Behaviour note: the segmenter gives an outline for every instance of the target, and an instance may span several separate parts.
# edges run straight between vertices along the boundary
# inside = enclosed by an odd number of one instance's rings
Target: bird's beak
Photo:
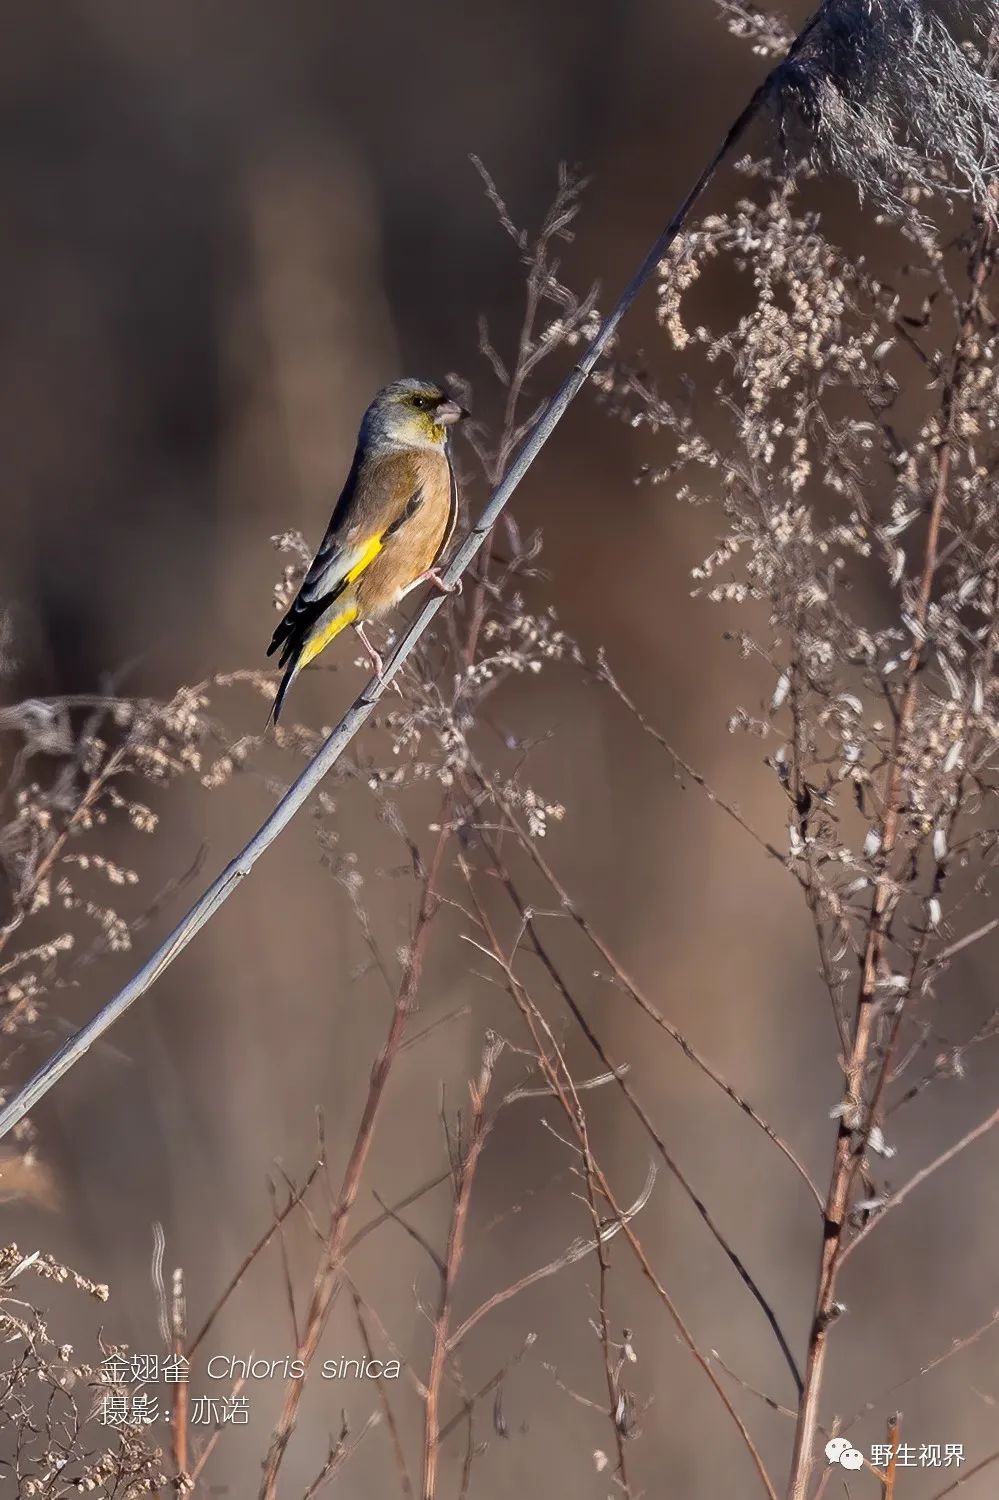
[[[446,399],[438,404],[434,411],[434,418],[436,423],[445,427],[453,425],[468,417],[469,413],[454,400]]]

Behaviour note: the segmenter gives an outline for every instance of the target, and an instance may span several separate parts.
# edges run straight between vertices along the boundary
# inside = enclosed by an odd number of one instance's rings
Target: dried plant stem
[[[107,784],[117,773],[125,760],[126,748],[122,747],[111,754],[100,770],[93,775],[72,813],[33,873],[27,890],[19,894],[18,909],[11,921],[0,929],[0,954],[2,954],[10,938],[20,925],[26,910],[53,869],[68,840],[94,807]],[[0,1128],[0,1135],[7,1132]]]
[[[284,1228],[284,1222],[280,1215],[276,1196],[277,1190],[273,1180],[269,1180],[268,1188],[271,1195],[273,1221],[277,1231],[281,1263],[282,1281],[289,1312],[293,1341],[297,1345],[299,1341],[299,1330],[294,1288]]]
[[[527,1273],[505,1287],[491,1294],[471,1312],[448,1338],[448,1353],[456,1351],[468,1335],[489,1313],[539,1282],[557,1274],[569,1266],[597,1251],[602,1241],[599,1236],[587,1241],[576,1241],[555,1259]],[[626,1219],[630,1219],[642,1209],[648,1200],[655,1177],[654,1168],[650,1173],[642,1192],[634,1204],[622,1211]],[[605,1227],[603,1237],[608,1237]]]
[[[493,871],[504,886],[522,922],[524,933],[530,940],[532,948],[586,1039],[597,1054],[655,1147],[666,1167],[674,1177],[762,1310],[788,1366],[799,1398],[802,1391],[802,1379],[792,1352],[771,1304],[741,1258],[723,1234],[707,1206],[695,1191],[666,1147],[665,1143],[628,1080],[622,1067],[613,1061],[571,992],[542,939],[532,915],[522,899],[506,865],[490,835],[483,832],[481,838]]]
[[[243,1259],[194,1338],[187,1344],[186,1355],[191,1360],[195,1351],[202,1343],[225,1305],[238,1288],[252,1264],[268,1245],[278,1229],[278,1223],[273,1221]],[[345,1242],[343,1253],[343,1260],[370,1234],[387,1222],[395,1215],[446,1181],[449,1174],[443,1171],[408,1194],[401,1200],[374,1217]],[[325,1160],[321,1159],[313,1166],[301,1188],[291,1193],[288,1202],[277,1217],[284,1220],[303,1200],[310,1186],[325,1166]]]
[[[485,1113],[485,1105],[492,1082],[495,1066],[502,1044],[492,1039],[485,1048],[477,1081],[470,1085],[471,1111],[468,1145],[457,1168],[454,1203],[448,1237],[438,1310],[434,1325],[434,1341],[426,1384],[424,1449],[422,1491],[423,1500],[435,1500],[440,1442],[440,1404],[443,1379],[450,1343],[450,1328],[454,1287],[464,1253],[472,1189],[477,1167],[489,1128]]]
[[[467,1500],[470,1486],[472,1466],[477,1452],[482,1451],[481,1448],[477,1449],[474,1440],[474,1412],[470,1411],[466,1420],[467,1431],[466,1440],[466,1450],[462,1468],[461,1485],[458,1500]]]
[[[338,1439],[331,1445],[328,1457],[318,1475],[308,1486],[303,1495],[303,1500],[312,1500],[334,1478],[360,1445],[368,1433],[379,1421],[378,1413],[373,1412],[368,1418],[357,1437],[352,1444],[348,1444],[349,1430],[344,1419]]]
[[[898,1413],[889,1419],[887,1426],[887,1440],[892,1450],[882,1483],[882,1500],[895,1500],[895,1490],[897,1463],[897,1449],[899,1441],[900,1418]]]
[[[385,1385],[384,1377],[380,1375],[375,1379],[378,1397],[390,1436],[402,1493],[408,1500],[412,1500],[414,1492],[396,1419]],[[362,1300],[354,1287],[350,1287],[357,1323],[368,1362],[374,1360],[374,1351],[364,1317]]]
[[[448,1170],[444,1170],[404,1196],[393,1205],[385,1207],[381,1213],[375,1216],[346,1241],[344,1248],[344,1259],[366,1238],[377,1229],[419,1200],[432,1190],[449,1180],[450,1174]]]
[[[190,1394],[187,1381],[177,1381],[170,1419],[174,1466],[178,1478],[190,1475],[190,1434],[189,1429],[190,1407]],[[183,1295],[183,1283],[174,1283],[171,1313],[172,1354],[177,1360],[184,1356],[186,1337],[186,1301]]]
[[[600,1341],[608,1398],[608,1415],[614,1436],[617,1459],[616,1477],[623,1494],[630,1500],[632,1493],[629,1481],[625,1449],[625,1424],[627,1409],[620,1387],[620,1367],[623,1362],[622,1358],[615,1359],[612,1353],[608,1308],[609,1256],[602,1237],[600,1215],[598,1211],[593,1159],[585,1126],[585,1122],[581,1120],[586,1141],[584,1156],[586,1194],[596,1240],[599,1271],[598,1290],[598,1309]]]
[[[494,959],[504,973],[509,991],[534,1041],[539,1064],[573,1131],[579,1139],[582,1107],[572,1085],[571,1077],[548,1025],[522,983],[513,971],[487,914],[479,899],[470,870],[464,860],[459,860],[479,924],[485,935]],[[628,1211],[619,1205],[608,1180],[598,1163],[593,1161],[593,1179],[609,1205],[645,1276],[661,1300],[684,1343],[709,1380],[747,1448],[769,1500],[777,1500],[776,1492],[752,1436],[711,1367],[710,1360],[701,1351],[669,1293],[656,1274],[640,1241],[628,1221]],[[548,1057],[549,1050],[555,1053],[561,1068],[556,1068]]]
[[[311,761],[244,849],[237,855],[125,987],[59,1049],[0,1112],[0,1139],[9,1132],[140,996],[145,993],[221,907],[334,766],[390,687],[446,600],[444,592],[432,592],[384,666],[383,674],[368,684]],[[772,74],[753,94],[646,255],[583,354],[528,431],[474,527],[465,538],[442,575],[445,585],[456,583],[485,544],[499,516],[605,352],[625,314],[658,267],[720,165],[769,100]]]
[[[698,786],[709,801],[720,809],[770,857],[776,860],[784,870],[796,879],[801,879],[788,864],[786,856],[758,832],[736,806],[714,790],[706,778],[681,756],[661,731],[654,726],[619,682],[602,653],[591,673],[604,684],[632,716],[642,731],[658,745],[672,762],[675,770]]]
[[[688,1058],[747,1115],[788,1160],[807,1187],[818,1208],[822,1210],[823,1200],[806,1169],[792,1149],[748,1101],[740,1094],[660,1011],[631,978],[574,900],[519,819],[509,801],[487,778],[482,768],[476,766],[476,775],[483,792],[495,798],[519,843],[551,887],[563,908],[607,965],[617,982],[636,1003],[681,1049]]]
[[[479,1402],[501,1384],[511,1369],[521,1362],[535,1341],[535,1334],[529,1334],[518,1352],[477,1389],[464,1400],[456,1413],[440,1430],[437,1440],[441,1443],[471,1415]]]
[[[753,1385],[737,1373],[720,1355],[717,1350],[712,1350],[710,1357],[739,1387],[755,1397],[776,1413],[791,1420],[796,1420],[797,1412],[780,1404],[776,1399],[766,1392]]]
[[[322,1161],[316,1161],[299,1190],[290,1194],[287,1204],[273,1215],[271,1223],[244,1258],[208,1315],[197,1334],[186,1344],[186,1358],[191,1359],[213,1325],[228,1300],[238,1287],[249,1268],[270,1242],[284,1221],[300,1203],[323,1167]]]
[[[846,1422],[841,1424],[838,1430],[844,1433],[850,1430],[864,1415],[885,1405],[888,1399],[911,1382],[930,1373],[974,1345],[999,1324],[999,1309],[995,1309],[990,1318],[964,1337],[952,1341],[944,1351],[925,1362],[915,1371],[895,1382],[886,1390],[868,1401]]]
[[[414,1391],[422,1402],[426,1398],[426,1387],[402,1349],[390,1335],[375,1306],[365,1298],[345,1268],[342,1273],[343,1281],[349,1288],[352,1294],[358,1298],[365,1313],[372,1319],[379,1335],[393,1357],[398,1360]]]
[[[182,1382],[177,1385],[174,1406],[171,1413],[171,1425],[173,1460],[177,1476],[186,1476],[189,1472],[189,1429],[188,1425],[189,1413],[189,1395],[186,1384]]]
[[[874,1123],[877,1098],[864,1114],[864,1086],[874,1035],[876,987],[897,885],[891,870],[904,799],[903,779],[906,750],[916,711],[922,651],[938,559],[942,523],[947,504],[964,380],[977,332],[979,302],[991,263],[992,230],[988,219],[983,217],[972,269],[971,283],[941,401],[941,436],[915,610],[916,636],[907,661],[901,702],[896,715],[884,795],[881,845],[884,860],[877,881],[865,940],[851,1047],[845,1064],[846,1082],[824,1215],[824,1233],[805,1373],[805,1388],[796,1429],[787,1500],[805,1500],[811,1469],[830,1324],[835,1318],[837,1278],[844,1251],[851,1191],[869,1132]],[[882,1069],[882,1081],[886,1077],[890,1048]],[[855,1143],[856,1130],[863,1130],[859,1149]]]
[[[372,1068],[367,1096],[334,1209],[327,1241],[314,1281],[313,1290],[296,1356],[307,1369],[314,1360],[339,1281],[349,1217],[357,1197],[374,1134],[375,1125],[390,1074],[419,985],[430,927],[437,907],[437,885],[449,836],[445,831],[439,837],[423,885],[423,891],[405,971],[383,1046]],[[304,1379],[288,1379],[283,1406],[265,1460],[259,1500],[276,1500],[278,1472],[293,1431],[305,1383]]]
[[[930,1500],[945,1500],[945,1497],[951,1496],[977,1475],[999,1460],[999,1450],[996,1450],[962,1474],[951,1483],[935,1493]]]
[[[224,1430],[223,1424],[218,1424],[200,1453],[191,1471],[189,1476],[192,1489],[184,1492],[188,1494],[194,1492],[205,1468],[220,1440]],[[246,1382],[245,1377],[241,1376],[236,1378],[230,1390],[229,1397],[230,1401],[240,1394]]]
[[[874,1228],[880,1225],[888,1210],[896,1208],[919,1186],[968,1147],[999,1125],[999,1107],[915,1174],[886,1200],[883,1208],[858,1229],[848,1244],[844,1246],[840,1259],[841,1266]]]

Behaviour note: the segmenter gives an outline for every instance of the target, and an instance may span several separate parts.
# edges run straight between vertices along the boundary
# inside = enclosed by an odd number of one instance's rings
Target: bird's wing
[[[449,491],[449,511],[444,531],[436,553],[430,566],[434,566],[447,547],[454,531],[458,512],[458,493],[457,480],[450,452],[450,444],[444,450],[448,469]]]
[[[322,541],[295,598],[273,635],[267,655],[285,645],[282,660],[341,592],[361,574],[381,550],[384,543],[422,504],[424,492],[419,451],[399,450],[366,457],[358,450]]]

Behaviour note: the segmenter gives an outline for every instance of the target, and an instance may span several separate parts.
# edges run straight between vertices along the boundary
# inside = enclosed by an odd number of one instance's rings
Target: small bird
[[[286,695],[297,675],[349,624],[357,631],[380,677],[382,661],[365,636],[364,623],[385,614],[411,589],[428,580],[449,592],[434,567],[453,533],[457,510],[457,487],[448,447],[451,427],[469,414],[435,382],[407,377],[389,384],[377,393],[363,416],[352,465],[322,541],[295,598],[274,634],[267,655],[281,649],[279,665],[285,668],[270,716],[276,724]]]

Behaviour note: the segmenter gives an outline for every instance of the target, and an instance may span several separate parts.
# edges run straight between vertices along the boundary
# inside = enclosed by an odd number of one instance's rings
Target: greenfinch
[[[468,413],[435,382],[409,378],[390,383],[377,393],[363,416],[352,465],[321,543],[296,596],[273,636],[267,655],[281,649],[279,664],[284,670],[270,717],[277,722],[286,694],[300,671],[349,625],[356,629],[380,677],[382,662],[364,635],[364,623],[385,614],[408,592],[427,579],[444,588],[434,566],[451,538],[457,514],[457,487],[449,451],[450,429]]]

